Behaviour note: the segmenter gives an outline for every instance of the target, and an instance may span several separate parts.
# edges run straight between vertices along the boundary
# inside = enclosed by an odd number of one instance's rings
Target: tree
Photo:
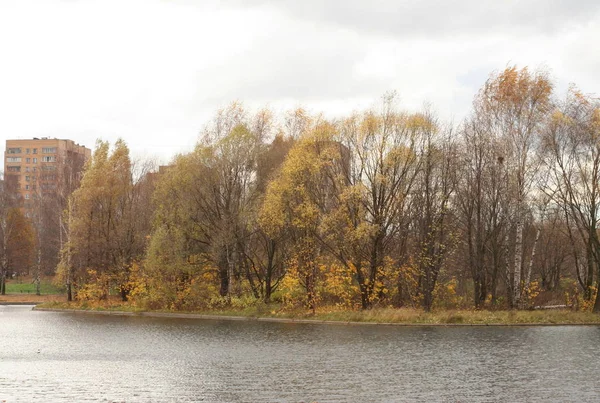
[[[600,240],[598,234],[598,226],[600,218],[600,105],[597,100],[583,94],[573,87],[569,92],[567,98],[553,114],[546,135],[546,144],[549,155],[548,165],[552,170],[552,179],[548,192],[563,210],[566,216],[568,233],[573,247],[577,278],[584,291],[584,298],[589,299],[593,298],[592,287],[596,276],[596,286],[600,285]],[[594,305],[594,312],[600,312],[600,300],[597,296]],[[583,254],[578,253],[581,244],[583,248]]]
[[[292,137],[284,138],[283,134],[278,134],[269,147],[259,155],[257,169],[257,193],[256,206],[248,223],[249,227],[249,237],[246,248],[244,248],[244,266],[247,278],[255,297],[262,298],[265,302],[269,302],[272,294],[278,286],[286,273],[286,265],[289,259],[289,252],[291,239],[289,231],[281,227],[271,227],[269,223],[268,212],[264,196],[268,184],[279,171],[293,144]]]
[[[157,208],[154,232],[160,234],[170,233],[175,226],[180,234],[176,239],[185,240],[185,245],[178,248],[194,261],[197,267],[213,266],[219,280],[219,292],[222,297],[229,297],[233,291],[234,281],[239,287],[244,271],[247,278],[249,269],[247,258],[250,254],[248,247],[252,225],[248,225],[257,202],[257,190],[263,177],[257,175],[258,159],[264,148],[263,139],[271,132],[271,117],[269,111],[261,111],[249,117],[242,106],[235,103],[219,112],[211,124],[205,128],[201,140],[192,153],[177,157],[169,171],[159,181],[156,194]]]
[[[70,288],[73,282],[80,289],[87,284],[97,287],[101,298],[106,298],[112,286],[117,286],[123,300],[127,300],[129,271],[134,261],[141,258],[144,251],[145,237],[140,225],[145,216],[139,213],[150,207],[141,205],[136,185],[134,181],[128,147],[123,140],[117,140],[111,153],[108,142],[98,141],[93,157],[87,164],[81,182],[81,186],[70,197],[66,212],[68,228],[67,238],[68,242],[64,245],[59,266],[60,276]]]
[[[11,208],[8,214],[8,222],[9,234],[7,244],[7,272],[16,273],[28,273],[33,263],[33,259],[35,244],[35,234],[32,226],[30,222],[18,208]]]
[[[293,272],[306,292],[306,306],[315,313],[317,302],[318,261],[322,251],[322,244],[319,233],[320,223],[332,200],[331,195],[336,192],[336,185],[332,180],[332,168],[339,163],[339,152],[340,144],[331,140],[335,129],[329,122],[322,122],[315,125],[313,129],[294,144],[281,168],[280,172],[268,186],[260,217],[260,224],[269,238],[273,239],[289,237],[291,249],[288,264],[293,267]]]
[[[433,305],[433,297],[438,278],[448,251],[451,247],[450,221],[452,217],[451,210],[451,199],[456,187],[456,161],[457,157],[451,131],[445,134],[430,114],[412,116],[409,125],[415,125],[423,132],[424,144],[420,159],[420,168],[412,194],[415,205],[420,207],[414,211],[415,230],[417,237],[417,245],[416,258],[419,268],[419,280],[420,290],[423,296],[423,306],[426,311],[430,311]]]
[[[28,273],[33,263],[33,258],[35,243],[35,238],[33,229],[29,221],[18,208],[4,206],[0,211],[0,235],[2,240],[0,272],[0,292],[3,296],[6,291],[6,279],[10,273]]]
[[[340,262],[354,271],[360,289],[361,305],[364,310],[372,306],[375,295],[380,291],[383,271],[387,259],[406,241],[412,200],[410,196],[422,163],[419,157],[423,143],[422,122],[398,111],[395,104],[395,93],[385,97],[380,111],[368,111],[361,115],[352,116],[342,122],[340,130],[340,146],[337,157],[342,163],[334,166],[339,169],[333,173],[331,182],[338,184],[334,208],[324,224],[324,238],[329,250]],[[406,259],[401,252],[399,260]]]
[[[511,192],[509,202],[511,223],[514,229],[513,263],[509,271],[509,285],[511,306],[518,307],[521,301],[523,260],[523,239],[526,204],[540,162],[538,150],[543,130],[548,114],[552,107],[552,93],[553,85],[545,71],[530,72],[526,67],[520,70],[515,67],[509,67],[500,73],[492,74],[475,99],[474,108],[479,122],[485,124],[484,129],[497,138],[504,147],[499,156],[507,173],[509,183],[505,191]]]
[[[503,166],[504,154],[498,140],[487,130],[486,115],[474,114],[462,126],[462,153],[460,159],[461,165],[456,198],[457,215],[466,249],[463,256],[473,282],[474,307],[481,308],[490,292],[493,302],[496,301],[498,279],[506,250],[504,245],[508,226],[507,193],[504,185],[507,181],[506,172]]]
[[[34,247],[34,234],[30,223],[18,207],[18,200],[14,197],[16,184],[11,177],[6,179],[0,188],[0,294],[4,295],[6,291],[6,280],[10,273],[28,273],[32,263]]]

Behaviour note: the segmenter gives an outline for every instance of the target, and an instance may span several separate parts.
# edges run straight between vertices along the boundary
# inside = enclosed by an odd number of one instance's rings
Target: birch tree
[[[511,221],[514,232],[513,260],[509,268],[509,285],[511,306],[518,307],[521,301],[523,262],[523,238],[526,206],[540,162],[538,150],[543,129],[552,106],[552,93],[553,85],[545,71],[530,72],[527,68],[508,67],[503,72],[492,74],[478,94],[474,103],[475,113],[485,116],[486,128],[492,135],[502,140],[506,147],[500,157],[509,176],[507,190],[513,192],[510,196]]]

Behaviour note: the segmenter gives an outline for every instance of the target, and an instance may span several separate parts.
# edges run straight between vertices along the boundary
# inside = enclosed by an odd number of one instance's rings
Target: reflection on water
[[[0,306],[0,401],[15,402],[82,402],[91,401],[114,402],[297,402],[486,401],[600,401],[599,371],[600,327],[415,327],[347,326],[109,316],[31,311],[31,306]]]

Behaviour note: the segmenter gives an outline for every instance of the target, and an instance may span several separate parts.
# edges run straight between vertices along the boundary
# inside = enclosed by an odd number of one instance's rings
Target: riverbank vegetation
[[[524,309],[539,305],[564,305],[576,310],[599,312],[600,302],[596,297],[600,271],[600,243],[598,232],[600,197],[600,109],[598,100],[571,86],[565,96],[557,93],[547,71],[510,67],[492,74],[475,97],[469,117],[455,125],[442,121],[431,107],[415,112],[401,109],[396,94],[388,94],[373,108],[332,119],[300,109],[276,117],[269,109],[251,113],[237,102],[222,110],[202,132],[197,147],[154,173],[148,173],[147,165],[131,162],[126,142],[98,142],[92,158],[86,165],[80,187],[69,196],[62,222],[65,230],[56,281],[67,286],[67,300],[105,301],[115,294],[137,309],[221,312],[241,304],[250,308],[274,302],[281,312],[305,311],[322,316],[321,307],[334,307],[338,315],[369,317],[374,312],[406,312],[418,308],[438,316],[441,309]],[[524,312],[520,315],[556,315]],[[472,313],[484,317],[495,313]]]
[[[600,316],[588,311],[575,311],[562,309],[552,310],[489,310],[443,309],[427,312],[421,309],[411,308],[374,308],[367,310],[349,310],[344,308],[328,306],[319,306],[314,313],[301,307],[290,309],[274,303],[268,304],[260,302],[250,306],[241,306],[235,303],[225,307],[191,311],[178,311],[178,313],[190,314],[192,318],[196,315],[204,315],[208,317],[229,317],[255,319],[257,318],[282,320],[323,321],[339,322],[407,324],[440,325],[462,324],[467,325],[509,325],[530,324],[534,325],[571,324],[600,324]],[[62,301],[52,300],[38,305],[35,309],[64,310],[75,310],[101,312],[121,312],[136,313],[149,312],[168,313],[174,311],[168,310],[148,311],[137,306],[119,301],[79,301],[70,303]]]

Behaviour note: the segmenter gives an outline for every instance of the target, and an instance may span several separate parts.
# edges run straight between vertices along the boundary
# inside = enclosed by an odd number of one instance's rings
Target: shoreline
[[[417,327],[504,327],[561,326],[600,326],[599,322],[565,323],[537,323],[533,322],[529,323],[429,323],[407,322],[389,322],[332,320],[314,319],[290,318],[281,318],[261,316],[243,316],[169,312],[163,312],[141,311],[137,312],[113,310],[96,310],[64,308],[54,308],[40,307],[35,303],[32,310],[38,311],[55,312],[117,316],[140,317],[166,318],[179,319],[210,320],[247,321],[283,323],[289,323],[331,325],[362,326],[367,325]],[[30,304],[18,304],[21,305],[32,305]]]

